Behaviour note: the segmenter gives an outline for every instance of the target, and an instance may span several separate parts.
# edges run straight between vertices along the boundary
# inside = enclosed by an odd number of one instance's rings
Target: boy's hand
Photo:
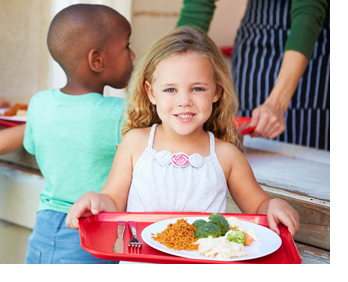
[[[101,207],[101,200],[99,194],[95,192],[91,191],[84,194],[73,204],[69,210],[67,215],[66,222],[67,227],[73,229],[78,230],[79,228],[78,224],[79,222],[79,218],[83,217],[87,217],[93,215],[95,215],[103,211]]]
[[[10,107],[10,103],[6,100],[2,98],[0,98],[0,108],[9,108]]]
[[[269,223],[269,227],[279,235],[280,233],[278,228],[278,224],[281,223],[287,227],[292,236],[296,235],[299,231],[300,227],[300,219],[298,214],[289,204],[282,200],[277,198],[273,198],[269,203],[267,214],[268,221]]]

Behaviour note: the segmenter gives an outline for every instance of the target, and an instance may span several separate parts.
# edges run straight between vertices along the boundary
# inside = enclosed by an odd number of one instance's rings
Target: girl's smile
[[[212,106],[219,98],[215,81],[214,81],[212,69],[208,60],[198,53],[188,52],[190,53],[178,54],[164,60],[157,65],[155,73],[155,81],[151,84],[147,81],[145,87],[150,100],[156,107],[158,115],[162,121],[163,126],[167,127],[180,135],[189,135],[195,132],[202,132],[203,125],[208,119],[212,112]]]
[[[176,116],[179,122],[185,122],[183,123],[189,122],[194,118],[195,114],[194,113],[190,113],[188,112],[186,113],[174,114],[175,118]]]

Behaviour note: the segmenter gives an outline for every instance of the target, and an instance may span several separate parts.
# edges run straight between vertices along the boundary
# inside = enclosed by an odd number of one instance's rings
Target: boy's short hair
[[[115,31],[115,26],[111,24],[110,17],[121,16],[118,12],[111,8],[103,5],[81,4],[76,4],[68,7],[59,12],[53,19],[49,28],[47,39],[48,50],[56,62],[57,61],[65,72],[73,72],[76,68],[84,55],[84,51],[87,48],[103,48],[108,42],[111,37],[111,33]]]

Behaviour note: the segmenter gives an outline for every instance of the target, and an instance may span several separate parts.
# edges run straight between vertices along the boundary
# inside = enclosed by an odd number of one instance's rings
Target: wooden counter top
[[[245,155],[249,162],[259,183],[269,186],[283,189],[289,191],[298,193],[326,201],[330,201],[330,152],[279,142],[258,138],[252,138],[246,136],[243,144],[246,149]]]

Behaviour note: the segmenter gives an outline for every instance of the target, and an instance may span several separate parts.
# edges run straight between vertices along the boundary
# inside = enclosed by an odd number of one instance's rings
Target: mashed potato
[[[235,243],[229,241],[224,237],[213,238],[211,237],[199,239],[195,244],[199,244],[198,249],[198,253],[203,256],[210,258],[228,258],[245,256],[247,254],[244,250],[244,245]]]

